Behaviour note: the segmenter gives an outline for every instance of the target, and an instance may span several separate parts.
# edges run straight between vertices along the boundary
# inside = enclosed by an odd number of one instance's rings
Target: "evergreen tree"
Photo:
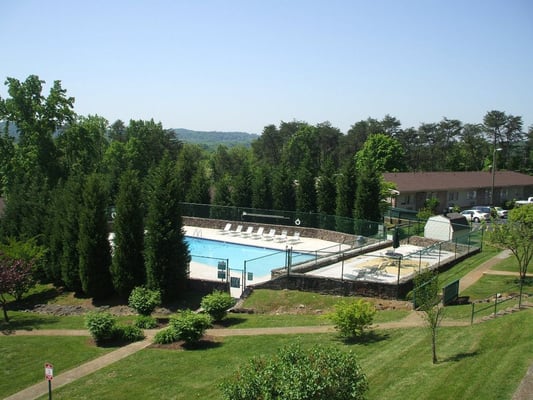
[[[82,199],[82,178],[73,175],[65,184],[64,197],[64,206],[62,218],[62,232],[63,246],[60,258],[60,263],[61,279],[69,291],[81,292],[82,288],[79,269],[79,264],[80,260],[78,248],[79,234],[79,222]]]
[[[321,173],[317,182],[317,207],[318,211],[321,215],[321,220],[320,227],[327,229],[334,230],[335,226],[333,219],[328,217],[334,215],[336,204],[336,183],[335,181],[336,177],[334,165],[331,159],[327,158],[322,165]]]
[[[274,209],[293,211],[296,207],[294,185],[294,177],[291,178],[291,175],[287,167],[286,163],[275,166],[273,172],[272,191],[273,205]]]
[[[316,197],[315,178],[311,171],[311,160],[308,155],[304,155],[298,171],[298,180],[296,188],[296,208],[298,211],[312,213],[316,211]]]
[[[88,177],[83,190],[83,196],[82,207],[80,211],[78,248],[79,252],[79,270],[82,287],[85,294],[94,298],[104,298],[113,292],[112,280],[110,272],[111,256],[107,218],[107,194],[102,183],[102,176],[93,174]]]
[[[260,163],[254,168],[251,185],[252,193],[252,207],[262,209],[272,209],[272,189],[270,169],[266,164]]]
[[[336,179],[336,208],[335,215],[341,217],[352,218],[355,199],[356,187],[355,160],[352,159],[345,163]]]
[[[230,211],[227,207],[231,205],[229,183],[230,178],[226,175],[220,179],[216,182],[214,191],[213,204],[210,210],[211,214],[210,217],[217,219],[233,219]]]
[[[189,190],[187,192],[186,196],[185,201],[189,203],[206,204],[210,204],[210,183],[208,178],[202,165],[198,165],[198,167],[194,173]]]
[[[370,236],[377,233],[378,223],[382,220],[380,208],[381,196],[381,173],[375,166],[369,163],[363,165],[362,171],[358,169],[356,196],[354,211],[354,215],[356,227],[355,232],[364,236]]]
[[[48,249],[47,260],[47,265],[45,271],[47,279],[58,286],[61,284],[61,259],[65,245],[63,237],[64,227],[64,213],[66,205],[65,198],[65,187],[59,186],[51,193],[51,201],[45,235]]]
[[[187,245],[185,241],[179,205],[179,192],[178,182],[175,176],[173,166],[168,156],[164,156],[160,164],[150,174],[150,182],[147,221],[146,219],[145,257],[147,280],[147,284],[150,289],[160,291],[164,302],[177,297],[182,293],[186,286],[190,256]]]
[[[23,240],[39,237],[41,242],[45,231],[46,217],[48,211],[50,200],[50,192],[47,180],[41,173],[37,172],[34,174],[26,174],[23,172],[17,176],[8,193],[4,214],[0,220],[1,226],[1,235],[7,236]]]
[[[118,196],[116,202],[116,216],[114,220],[114,249],[111,270],[113,285],[118,294],[127,299],[133,287],[144,285],[146,280],[143,254],[144,244],[144,217],[141,185],[136,171],[128,170],[121,176]]]
[[[251,174],[248,160],[245,160],[240,166],[238,173],[234,176],[232,180],[231,195],[231,202],[233,206],[240,207],[250,207],[251,205],[252,194],[251,183]]]

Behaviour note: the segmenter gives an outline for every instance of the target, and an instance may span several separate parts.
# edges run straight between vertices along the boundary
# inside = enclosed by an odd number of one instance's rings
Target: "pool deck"
[[[298,242],[291,242],[292,235],[288,234],[287,239],[282,239],[279,234],[272,238],[261,237],[257,238],[248,235],[224,233],[217,229],[201,228],[190,226],[183,226],[187,236],[196,237],[238,244],[255,246],[277,250],[285,250],[292,247],[294,250],[313,251],[328,249],[331,253],[340,249],[348,249],[349,246],[318,239],[301,237]],[[190,274],[191,278],[197,279],[216,280],[217,272],[217,268],[193,261],[191,261]],[[271,279],[270,274],[262,277],[254,277],[254,283],[262,282]]]
[[[387,248],[372,252],[308,272],[309,275],[348,280],[370,281],[388,283],[396,283],[398,278],[403,279],[408,278],[420,270],[437,264],[446,260],[455,254],[447,252],[428,252],[416,253],[424,250],[423,246],[403,245],[396,249]],[[184,229],[187,236],[197,237],[239,244],[256,246],[278,250],[284,250],[291,247],[297,251],[326,251],[331,253],[348,249],[348,245],[312,238],[302,237],[296,242],[290,242],[291,236],[282,240],[279,235],[273,239],[267,240],[263,237],[255,238],[249,235],[224,232],[218,229],[200,228],[192,226],[185,226]],[[191,260],[190,269],[190,278],[217,281],[217,268]],[[254,276],[252,281],[246,280],[246,286],[270,280],[270,275],[264,276]],[[398,269],[398,258],[401,253],[402,261]],[[239,297],[238,290],[232,290],[232,296],[234,293]],[[391,258],[391,253],[395,254]]]

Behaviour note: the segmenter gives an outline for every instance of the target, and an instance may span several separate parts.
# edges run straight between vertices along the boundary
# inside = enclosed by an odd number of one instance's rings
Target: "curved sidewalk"
[[[151,344],[156,330],[145,330],[146,339],[128,345],[65,372],[53,378],[53,387],[58,388],[74,381],[129,356],[134,353],[147,347]],[[334,326],[329,325],[321,326],[285,327],[236,329],[210,329],[206,331],[207,335],[222,337],[223,336],[293,334],[329,333],[335,332]],[[509,257],[509,252],[503,251],[463,277],[460,282],[460,291],[473,284],[491,268],[503,259]],[[414,311],[402,320],[372,325],[373,329],[391,329],[423,326],[424,322],[419,312]],[[48,382],[43,381],[5,398],[5,400],[33,400],[48,394]],[[33,330],[31,331],[13,331],[8,334],[20,336],[32,336],[36,335],[49,336],[90,336],[86,330]],[[524,377],[512,400],[529,400],[533,389],[533,364]],[[470,325],[469,323],[451,321],[443,323],[444,326],[459,326]]]

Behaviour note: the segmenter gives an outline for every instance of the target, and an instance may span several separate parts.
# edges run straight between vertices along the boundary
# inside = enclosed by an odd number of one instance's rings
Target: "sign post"
[[[51,384],[53,377],[53,365],[50,363],[45,363],[45,378],[48,382],[49,398],[49,400],[53,399],[52,398],[52,389]]]

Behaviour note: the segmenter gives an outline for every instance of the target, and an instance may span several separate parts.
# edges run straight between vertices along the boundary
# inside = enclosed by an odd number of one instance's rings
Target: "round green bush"
[[[116,318],[108,312],[102,312],[94,311],[88,313],[85,318],[85,325],[91,335],[96,342],[101,342],[107,340],[112,339],[114,335],[114,330],[116,322]]]
[[[131,325],[115,325],[113,335],[116,340],[120,340],[128,342],[133,342],[142,340],[146,337],[139,327]]]
[[[214,291],[214,292],[203,297],[201,301],[201,306],[211,317],[215,322],[221,321],[227,314],[227,310],[235,304],[235,300],[231,297],[229,293],[224,292],[220,291]]]
[[[175,329],[171,327],[167,327],[167,328],[161,330],[156,333],[154,337],[153,342],[157,344],[167,344],[172,343],[178,340],[178,334]]]
[[[156,318],[149,316],[144,315],[141,315],[137,316],[134,322],[134,325],[139,328],[144,329],[152,329],[156,328],[158,324]]]
[[[316,345],[309,349],[302,349],[299,344],[292,344],[278,351],[277,355],[268,357],[262,356],[251,359],[247,364],[243,365],[231,376],[225,379],[220,386],[224,399],[234,400],[279,399],[317,399],[340,400],[365,400],[368,389],[368,381],[357,361],[355,354],[350,351],[342,351],[334,347],[324,347]]]
[[[159,291],[151,290],[145,287],[135,287],[130,294],[128,301],[128,305],[141,315],[149,315],[153,312],[155,308],[161,304],[161,294]]]
[[[365,300],[361,299],[356,301],[341,301],[336,304],[334,312],[328,315],[328,316],[335,325],[335,327],[343,337],[354,338],[359,336],[363,333],[364,329],[371,325],[374,317],[377,312],[373,304]]]
[[[197,343],[204,334],[207,328],[211,326],[212,321],[210,315],[197,313],[190,310],[181,311],[178,315],[170,317],[169,325],[177,332],[179,339],[191,344]]]

